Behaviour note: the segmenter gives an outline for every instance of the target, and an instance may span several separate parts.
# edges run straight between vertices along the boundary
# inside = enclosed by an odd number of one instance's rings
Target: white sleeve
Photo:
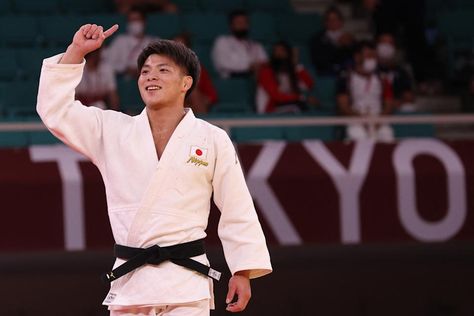
[[[272,271],[269,254],[263,232],[256,213],[252,198],[246,184],[245,179],[232,142],[224,131],[219,130],[216,139],[216,163],[213,181],[214,201],[221,212],[218,228],[218,234],[223,246],[226,261],[232,274],[238,271],[250,270],[250,278],[256,278],[267,274]]]
[[[266,52],[262,45],[260,43],[256,43],[257,56],[257,60],[256,61],[260,63],[264,63],[268,61],[268,57]]]
[[[248,54],[245,53],[245,51],[238,50],[236,46],[230,43],[230,38],[222,36],[216,40],[211,53],[215,69],[220,73],[225,75],[231,72],[244,72],[249,70],[250,66],[250,62]]]
[[[95,107],[87,107],[75,100],[75,89],[81,80],[85,62],[84,60],[81,64],[58,64],[62,54],[44,60],[41,72],[37,102],[37,111],[47,128],[57,137],[67,145],[87,156],[95,163],[101,147],[103,133],[102,132],[103,111]]]

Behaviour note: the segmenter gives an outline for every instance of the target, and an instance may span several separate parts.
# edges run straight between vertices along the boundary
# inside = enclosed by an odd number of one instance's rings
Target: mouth
[[[149,91],[153,91],[159,90],[163,89],[159,86],[155,85],[151,85],[144,88],[146,89],[144,90]]]

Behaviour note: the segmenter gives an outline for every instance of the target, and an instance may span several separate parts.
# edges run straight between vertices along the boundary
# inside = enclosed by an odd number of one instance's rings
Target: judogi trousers
[[[210,303],[208,299],[200,301],[182,304],[160,306],[140,307],[134,307],[110,311],[110,316],[210,316]]]

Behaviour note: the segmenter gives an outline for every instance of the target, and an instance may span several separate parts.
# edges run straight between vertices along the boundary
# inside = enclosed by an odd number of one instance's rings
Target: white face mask
[[[377,67],[377,60],[374,58],[368,58],[370,59],[365,59],[363,63],[363,68],[364,72],[369,73],[371,73],[375,71]]]
[[[343,33],[343,31],[341,30],[328,30],[326,31],[326,35],[333,43],[337,43],[340,37]]]
[[[378,56],[382,59],[388,60],[392,59],[395,55],[395,48],[393,45],[386,43],[381,43],[377,45],[377,52]]]
[[[127,24],[127,33],[133,36],[141,36],[144,32],[144,27],[145,29],[144,23],[143,23],[139,21],[132,21]]]

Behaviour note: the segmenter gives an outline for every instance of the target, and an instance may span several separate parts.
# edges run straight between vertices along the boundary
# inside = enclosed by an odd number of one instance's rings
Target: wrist
[[[243,271],[238,271],[233,274],[236,276],[242,276],[248,278],[250,277],[250,270],[241,270]]]
[[[77,64],[82,63],[83,60],[86,54],[86,53],[81,50],[78,46],[74,44],[70,44],[67,49],[60,61],[60,63],[71,64]]]

